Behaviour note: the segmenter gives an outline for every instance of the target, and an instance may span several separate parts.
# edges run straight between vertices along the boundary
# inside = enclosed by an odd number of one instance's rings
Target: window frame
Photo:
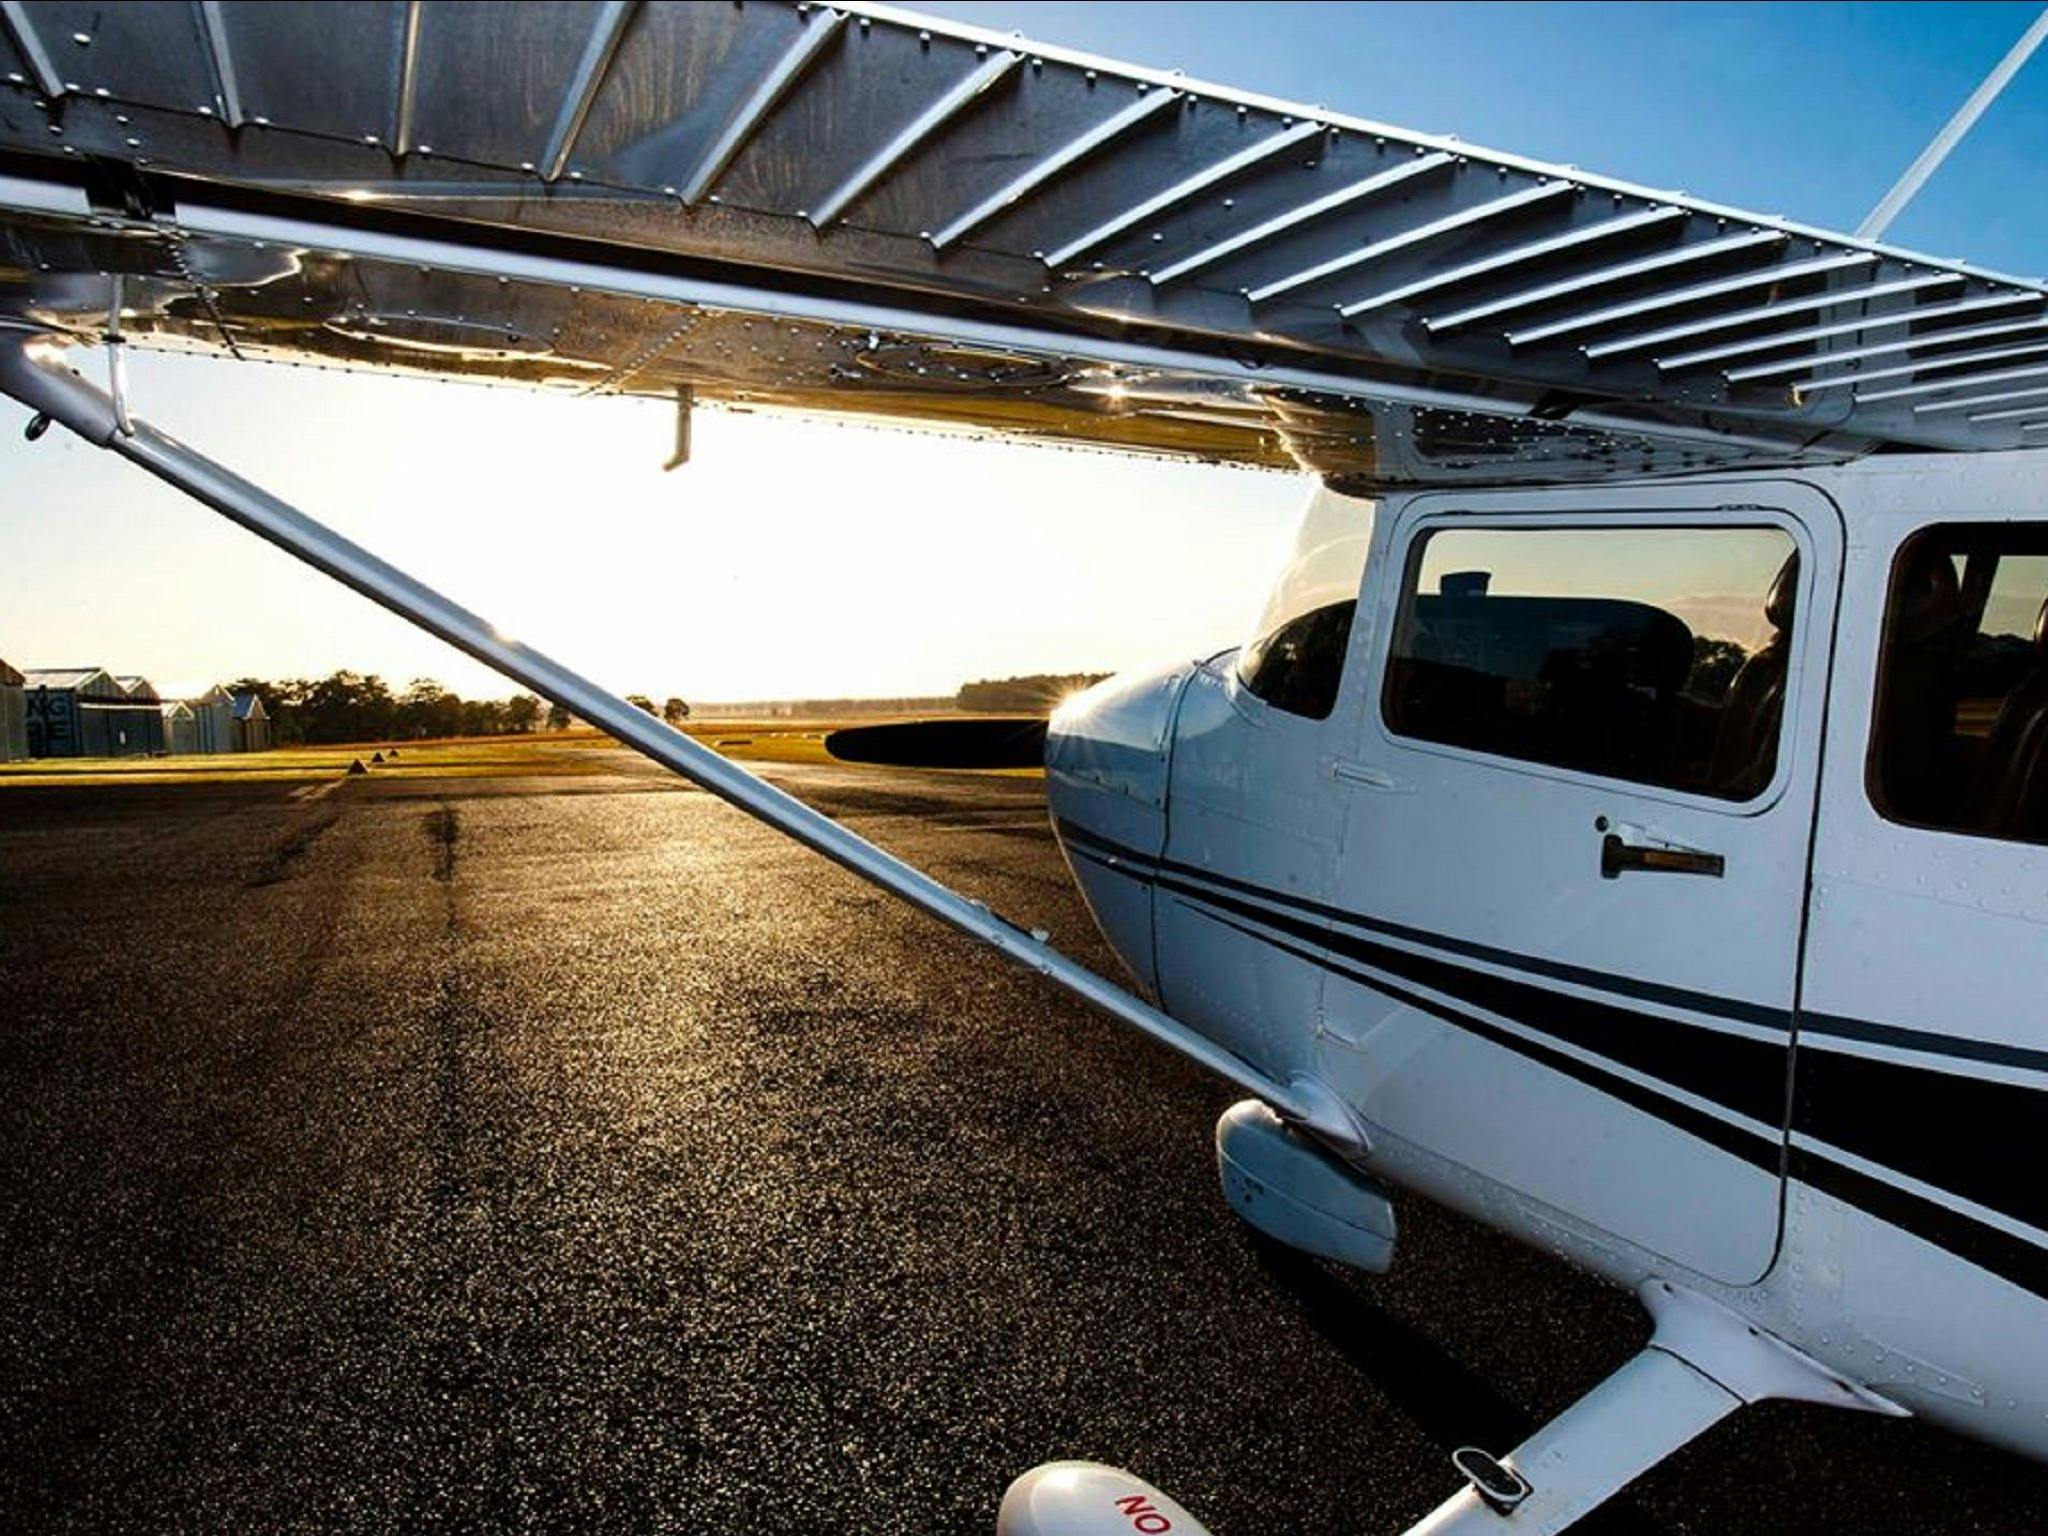
[[[1753,503],[1715,505],[1697,503],[1664,509],[1642,504],[1526,511],[1458,506],[1410,510],[1395,522],[1385,568],[1399,573],[1381,587],[1382,600],[1374,613],[1376,704],[1368,713],[1382,741],[1401,750],[1585,788],[1600,789],[1727,816],[1752,817],[1766,813],[1783,798],[1791,782],[1804,702],[1809,689],[1813,602],[1819,578],[1819,552],[1803,521],[1781,506]],[[1774,530],[1788,537],[1801,559],[1796,617],[1772,775],[1751,797],[1739,799],[1556,765],[1407,734],[1395,726],[1388,712],[1397,633],[1418,576],[1423,545],[1433,534],[1445,531],[1533,531],[1544,529],[1627,532]],[[1583,493],[1591,503],[1600,488],[1587,487]]]
[[[1345,720],[1355,694],[1353,678],[1371,659],[1364,652],[1372,637],[1372,621],[1379,588],[1378,571],[1389,550],[1395,521],[1385,498],[1354,498],[1343,492],[1334,493],[1343,498],[1368,501],[1367,523],[1359,572],[1351,587],[1352,611],[1341,653],[1330,710],[1321,716],[1305,714],[1276,703],[1254,689],[1244,676],[1244,653],[1265,636],[1251,635],[1219,656],[1224,695],[1240,718],[1261,729],[1284,723],[1311,729],[1330,728]],[[1301,558],[1299,549],[1290,549],[1290,562],[1274,580],[1281,580]],[[1317,504],[1312,500],[1307,511],[1311,516]],[[1398,513],[1398,502],[1390,509]]]
[[[1232,694],[1255,702],[1262,710],[1311,725],[1326,724],[1340,715],[1345,701],[1347,680],[1351,675],[1364,597],[1360,595],[1299,614],[1274,631],[1274,636],[1312,614],[1319,614],[1348,602],[1352,610],[1347,622],[1345,638],[1338,655],[1338,671],[1332,687],[1329,708],[1319,715],[1290,708],[1261,692],[1244,672],[1244,654],[1253,642],[1236,647],[1228,669]]]
[[[2038,529],[2044,546],[2048,546],[2048,516],[2012,516],[1989,518],[1949,514],[1914,525],[1899,537],[1888,555],[1879,600],[1879,622],[1873,661],[1861,778],[1864,795],[1873,813],[1886,825],[1920,833],[1968,839],[1975,843],[2020,849],[2048,850],[2048,842],[2016,838],[1970,826],[1917,820],[1898,813],[1889,806],[1880,779],[1878,757],[1885,721],[1886,670],[1898,616],[1895,595],[1908,553],[1922,540],[1947,530],[1961,541],[1976,540],[1995,542],[2001,534],[2017,528]],[[1977,634],[1982,634],[1980,613]]]

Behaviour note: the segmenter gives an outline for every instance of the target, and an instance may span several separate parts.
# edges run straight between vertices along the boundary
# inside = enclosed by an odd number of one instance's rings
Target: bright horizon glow
[[[701,701],[946,694],[977,676],[1118,669],[1240,641],[1281,563],[1309,487],[1300,478],[745,415],[700,414],[691,466],[662,475],[672,425],[665,405],[141,355],[129,369],[135,410],[426,579],[503,628],[615,689]],[[1414,127],[1835,228],[1852,229],[2037,13],[2035,5],[1369,5],[939,4],[934,13]],[[504,695],[505,680],[304,568],[126,464],[54,430],[34,447],[19,440],[25,412],[0,404],[0,477],[7,557],[0,565],[0,657],[18,666],[89,664],[150,677],[168,697],[241,675],[318,676],[344,666],[380,674],[396,689],[425,674],[468,696]],[[2048,58],[2019,75],[1890,233],[1898,243],[2021,273],[2048,267],[2048,203],[2025,197],[2048,126]]]
[[[129,360],[130,409],[476,610],[498,629],[618,690],[704,701],[949,695],[974,678],[1125,669],[1170,655],[1211,653],[1242,639],[1309,491],[1306,479],[755,414],[700,411],[690,464],[665,474],[673,408],[656,401],[570,399],[530,391],[147,354]],[[10,558],[0,570],[0,655],[20,668],[81,664],[145,675],[169,698],[238,676],[312,677],[344,667],[381,674],[394,690],[425,674],[468,696],[504,695],[510,683],[61,427],[33,446],[14,439],[4,447]],[[26,419],[9,404],[0,431]]]

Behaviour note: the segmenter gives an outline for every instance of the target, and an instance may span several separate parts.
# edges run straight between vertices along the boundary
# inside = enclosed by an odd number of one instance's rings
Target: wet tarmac
[[[1083,1456],[1126,1464],[1170,1490],[1223,1536],[1401,1531],[1455,1487],[1446,1455],[1466,1442],[1503,1450],[1630,1355],[1647,1331],[1631,1301],[1463,1220],[1408,1200],[1394,1272],[1357,1278],[1261,1248],[1217,1199],[1208,1137],[1229,1092],[719,805],[620,758],[616,773],[576,779],[358,781],[314,798],[285,785],[0,792],[0,1530],[987,1532],[1008,1478],[1044,1458]],[[1580,1529],[1590,1532],[2021,1532],[2041,1529],[2048,1479],[2034,1466],[1910,1423],[1767,1406],[1720,1427]],[[869,770],[777,769],[783,784],[1096,963],[1110,965],[1068,883],[1030,780]]]

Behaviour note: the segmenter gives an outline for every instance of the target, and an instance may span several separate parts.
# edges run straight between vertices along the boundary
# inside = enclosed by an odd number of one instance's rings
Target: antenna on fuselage
[[[2048,34],[2048,8],[2043,11],[1910,166],[1856,230],[1858,239],[1877,241],[2024,64]]]

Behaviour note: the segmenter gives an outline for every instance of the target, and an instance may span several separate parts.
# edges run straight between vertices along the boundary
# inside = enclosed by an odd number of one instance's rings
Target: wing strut
[[[1078,998],[1201,1064],[1327,1140],[1356,1148],[1363,1135],[1332,1092],[1305,1078],[1284,1085],[1026,931],[569,669],[494,629],[486,621],[219,464],[118,408],[116,402],[65,364],[59,337],[0,328],[0,390],[40,415],[56,419],[94,445],[111,450],[299,559],[609,733],[614,738],[895,896],[1042,975]]]

